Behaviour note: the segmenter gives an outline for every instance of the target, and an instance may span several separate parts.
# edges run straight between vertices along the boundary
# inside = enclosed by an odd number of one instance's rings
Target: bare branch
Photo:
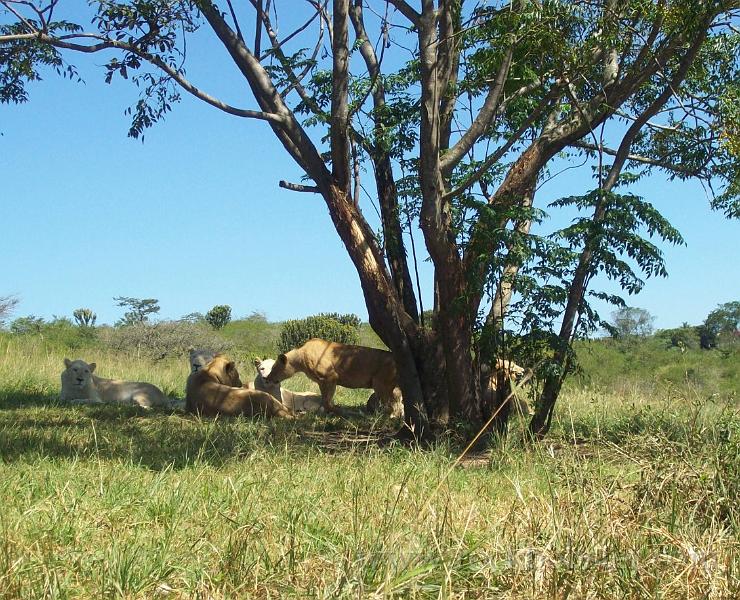
[[[311,193],[321,193],[318,187],[314,186],[309,186],[298,184],[293,183],[283,180],[279,180],[279,187],[289,190],[298,192]]]
[[[510,46],[505,55],[501,66],[485,100],[477,116],[470,126],[457,143],[444,154],[440,161],[440,168],[444,176],[448,176],[459,162],[491,124],[496,114],[510,66],[513,53],[513,46]]]
[[[385,0],[393,6],[410,21],[416,26],[418,26],[421,15],[417,12],[408,4],[403,0]]]
[[[631,153],[627,155],[627,160],[658,167],[684,175],[693,176],[700,176],[694,169],[689,169],[677,164],[662,160]],[[574,141],[569,146],[583,149],[594,152],[600,152],[612,156],[617,156],[617,150],[604,146],[600,146],[582,141]]]

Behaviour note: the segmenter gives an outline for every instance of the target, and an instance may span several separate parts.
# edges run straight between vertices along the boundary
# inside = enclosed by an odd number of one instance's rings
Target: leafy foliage
[[[217,330],[222,328],[231,321],[231,307],[227,305],[216,305],[205,314],[205,321]]]
[[[340,321],[330,316],[324,315],[315,315],[303,319],[286,321],[283,326],[278,343],[278,352],[285,352],[301,346],[311,338],[319,338],[335,342],[349,344],[357,344],[359,340],[359,333],[358,329],[359,321],[355,315],[339,315],[345,322]],[[357,325],[350,324],[355,322],[352,316],[358,321]]]
[[[728,341],[733,342],[737,341],[738,333],[740,330],[740,301],[734,301],[719,305],[715,310],[711,311],[703,323],[698,327],[701,347],[705,349],[710,349],[718,346],[722,337],[725,337]]]
[[[29,316],[21,317],[14,320],[10,325],[10,331],[15,334],[20,335],[31,335],[40,333],[45,322],[43,318],[30,315]]]

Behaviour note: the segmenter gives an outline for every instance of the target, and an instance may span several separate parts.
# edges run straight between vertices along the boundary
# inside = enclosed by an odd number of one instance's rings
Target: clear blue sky
[[[126,137],[130,118],[122,113],[137,100],[137,89],[128,82],[103,83],[102,56],[73,56],[86,82],[81,84],[48,74],[43,82],[31,84],[29,104],[0,106],[0,163],[2,216],[0,295],[17,294],[21,301],[13,316],[69,316],[77,307],[89,307],[97,313],[99,322],[113,323],[123,313],[112,300],[117,295],[159,298],[162,318],[176,318],[194,311],[204,312],[216,304],[231,304],[235,317],[262,310],[271,321],[299,317],[323,311],[352,312],[367,318],[358,278],[333,228],[321,197],[279,189],[278,180],[300,181],[300,173],[264,123],[232,117],[185,95],[166,120],[147,131],[144,143]],[[659,207],[684,235],[687,246],[665,248],[670,278],[649,280],[643,293],[627,302],[646,309],[656,316],[656,327],[673,327],[684,321],[699,323],[717,304],[740,299],[740,227],[708,209],[708,198],[700,186],[655,178],[640,184],[638,191]],[[189,79],[234,105],[255,108],[247,87],[219,49],[202,40],[190,47]],[[566,172],[539,190],[538,205],[566,194],[581,193],[590,186],[582,175]],[[428,306],[431,275],[428,265],[422,265]],[[376,224],[371,205],[366,204],[363,211]]]

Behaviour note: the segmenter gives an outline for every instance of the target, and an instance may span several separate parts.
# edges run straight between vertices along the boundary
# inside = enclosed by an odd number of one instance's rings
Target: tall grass
[[[37,339],[0,338],[0,598],[283,598],[739,598],[740,416],[732,396],[709,398],[692,386],[645,395],[637,387],[609,392],[599,388],[569,388],[559,407],[553,432],[542,444],[526,444],[517,420],[508,438],[492,451],[467,457],[458,468],[450,470],[459,450],[453,438],[424,451],[373,443],[389,424],[329,417],[306,417],[295,421],[203,420],[177,413],[105,406],[61,406],[56,400],[64,352]],[[187,360],[151,363],[101,350],[73,356],[96,362],[102,375],[150,381],[179,396],[188,370]],[[342,390],[339,402],[356,402],[361,398]]]

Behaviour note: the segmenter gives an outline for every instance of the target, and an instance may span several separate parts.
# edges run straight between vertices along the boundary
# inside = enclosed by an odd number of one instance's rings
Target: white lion
[[[189,356],[191,373],[197,372],[205,366],[214,358],[216,353],[212,350],[202,349],[190,348]]]
[[[319,412],[323,411],[322,395],[308,392],[295,392],[281,387],[280,383],[268,383],[266,379],[270,373],[275,363],[274,359],[265,359],[263,360],[255,359],[254,363],[257,370],[257,374],[253,384],[255,389],[267,392],[280,401],[288,408],[296,412]]]
[[[143,382],[131,382],[102,378],[93,374],[97,363],[87,363],[82,360],[71,361],[66,357],[64,361],[66,368],[61,375],[61,393],[59,398],[63,401],[78,404],[99,404],[104,403],[134,405],[146,408],[158,407],[179,408],[185,407],[183,401],[167,398],[161,390],[152,384]]]

